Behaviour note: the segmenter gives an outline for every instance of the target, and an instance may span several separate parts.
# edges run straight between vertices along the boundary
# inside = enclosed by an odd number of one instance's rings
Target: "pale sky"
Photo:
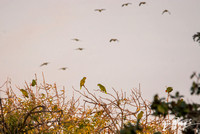
[[[200,32],[200,0],[147,0],[145,5],[139,6],[140,0],[0,0],[0,86],[6,81],[7,77],[12,79],[13,86],[18,85],[23,87],[24,81],[31,82],[35,74],[42,80],[42,72],[44,72],[47,82],[52,83],[56,82],[60,89],[64,85],[68,96],[72,95],[72,86],[78,89],[80,80],[84,77],[87,77],[85,85],[91,90],[96,89],[99,82],[106,87],[108,92],[112,92],[112,87],[119,91],[121,90],[128,92],[133,88],[137,88],[140,82],[142,94],[144,98],[151,100],[154,94],[164,95],[166,86],[170,86],[185,95],[189,94],[189,89],[192,82],[189,77],[195,71],[200,72],[200,45],[191,38],[195,33]],[[120,42],[108,42],[112,38],[117,38]],[[48,66],[39,67],[44,62],[51,62]],[[171,14],[166,13],[162,15],[162,13],[165,9],[169,10]],[[93,10],[102,8],[107,10],[99,12]],[[128,2],[133,4],[123,7],[121,5]],[[77,38],[81,40],[77,43],[71,39]],[[80,47],[85,48],[83,51],[74,50]],[[62,67],[69,67],[64,71],[58,69]]]

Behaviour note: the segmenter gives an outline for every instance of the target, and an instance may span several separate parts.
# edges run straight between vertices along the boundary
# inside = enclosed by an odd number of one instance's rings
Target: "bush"
[[[150,103],[142,98],[140,90],[134,89],[131,90],[131,94],[127,97],[123,91],[119,92],[112,88],[113,94],[109,93],[103,85],[99,84],[97,85],[99,89],[95,90],[93,94],[85,85],[85,80],[81,80],[80,85],[82,89],[77,90],[73,88],[75,92],[79,93],[80,97],[76,99],[73,95],[70,100],[66,100],[65,93],[65,89],[58,89],[56,84],[50,84],[46,83],[43,77],[43,82],[39,83],[37,77],[28,84],[26,81],[24,88],[17,87],[21,94],[22,95],[16,95],[12,88],[9,80],[1,87],[6,94],[6,98],[0,98],[0,104],[1,108],[0,131],[2,133],[14,134],[23,133],[89,133],[124,133],[128,128],[130,131],[141,132],[137,130],[143,130],[144,133],[152,133],[163,130],[164,126],[163,122],[164,120],[160,118],[152,118],[151,113]],[[97,97],[94,93],[100,94]],[[165,131],[169,133],[169,130]]]

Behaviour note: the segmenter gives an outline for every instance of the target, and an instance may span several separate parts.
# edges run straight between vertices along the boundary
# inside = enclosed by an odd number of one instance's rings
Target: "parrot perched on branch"
[[[86,77],[83,77],[81,81],[80,82],[80,90],[82,87],[82,85],[83,87],[85,83]]]
[[[106,88],[102,85],[101,84],[97,84],[98,87],[99,85],[100,90],[103,92],[107,94]]]
[[[173,88],[171,87],[166,87],[168,88],[164,91],[168,93],[169,93],[173,91]]]

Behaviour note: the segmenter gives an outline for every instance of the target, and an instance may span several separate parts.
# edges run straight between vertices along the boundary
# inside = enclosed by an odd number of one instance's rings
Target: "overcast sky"
[[[79,89],[79,82],[84,76],[87,77],[86,81],[86,85],[90,90],[97,89],[97,84],[101,83],[107,88],[108,92],[112,92],[111,87],[128,92],[133,88],[138,88],[139,82],[143,96],[148,99],[152,99],[153,95],[157,93],[164,95],[165,86],[172,86],[175,91],[180,91],[185,95],[189,94],[189,89],[191,85],[190,75],[195,71],[200,72],[200,45],[191,38],[195,33],[200,31],[200,0],[146,0],[146,4],[139,6],[140,0],[0,0],[0,86],[4,83],[8,77],[12,79],[13,86],[18,85],[22,86],[25,80],[30,83],[36,73],[38,78],[42,80],[42,72],[44,72],[47,82],[52,83],[56,82],[59,88],[65,86],[69,97],[72,93],[72,86]],[[117,38],[120,42],[108,42],[112,38]],[[50,62],[48,66],[39,67],[44,62]],[[121,5],[128,2],[133,4],[123,7]],[[102,8],[107,10],[101,12],[93,11]],[[171,14],[167,13],[161,14],[166,8]],[[85,48],[83,51],[75,50],[78,47]],[[69,67],[64,71],[58,69],[62,67]],[[79,42],[72,40],[74,38],[79,38]]]

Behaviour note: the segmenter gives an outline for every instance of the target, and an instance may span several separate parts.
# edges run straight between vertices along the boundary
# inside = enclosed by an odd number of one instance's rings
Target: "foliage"
[[[82,80],[80,82],[82,89],[77,90],[73,88],[76,93],[79,93],[80,97],[75,98],[75,96],[68,100],[66,98],[65,93],[65,89],[58,89],[56,84],[50,84],[46,83],[44,77],[42,83],[38,82],[36,76],[29,85],[26,81],[24,88],[16,87],[21,92],[18,96],[11,87],[11,83],[8,79],[1,88],[6,87],[0,92],[5,92],[7,98],[0,98],[1,113],[0,124],[0,133],[12,134],[25,133],[64,133],[70,134],[77,133],[123,133],[128,131],[133,132],[131,131],[142,133],[153,133],[158,131],[166,133],[170,131],[163,131],[164,127],[164,120],[161,118],[154,118],[153,119],[149,101],[143,99],[140,90],[135,89],[131,89],[131,93],[128,97],[124,91],[119,92],[114,89],[110,90],[102,85],[105,88],[98,86],[100,89],[92,91],[85,86],[85,81],[86,77]],[[102,92],[102,88],[106,90]],[[114,92],[112,94],[108,91]],[[99,94],[97,97],[96,93]]]
[[[131,123],[126,124],[128,125],[125,124],[123,129],[120,130],[120,134],[136,134],[140,132],[142,132],[143,129],[140,125],[140,120],[137,120],[137,121],[136,125],[132,125]]]
[[[169,114],[173,115],[178,118],[182,120],[180,121],[185,121],[187,124],[186,128],[183,131],[183,133],[191,133],[189,134],[196,133],[200,128],[200,104],[196,103],[188,103],[182,98],[185,97],[179,94],[181,93],[177,92],[176,91],[175,95],[170,95],[170,92],[168,92],[168,97],[169,97],[173,100],[169,102],[167,101],[166,103],[163,98],[160,99],[158,95],[155,95],[154,98],[153,102],[151,106],[152,110],[154,111],[153,114],[160,117],[163,116],[164,118]],[[200,73],[198,76],[195,72],[191,75],[191,79],[196,78],[196,81],[193,81],[191,88],[191,95],[199,95],[200,93],[200,85],[199,81],[200,77]]]

